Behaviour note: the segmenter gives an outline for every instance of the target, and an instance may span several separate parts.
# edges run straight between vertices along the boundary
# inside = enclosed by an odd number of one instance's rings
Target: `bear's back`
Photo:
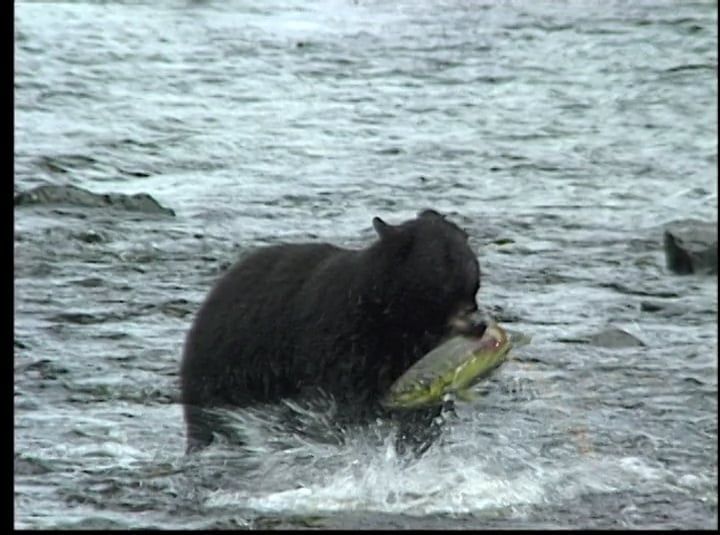
[[[348,252],[338,247],[324,243],[284,244],[259,248],[236,262],[216,283],[199,310],[186,341],[181,373],[185,403],[200,404],[214,402],[243,404],[251,399],[261,399],[273,395],[268,390],[289,388],[279,375],[272,385],[257,384],[251,377],[243,377],[242,371],[263,368],[263,362],[278,355],[290,355],[296,342],[292,331],[298,327],[292,315],[294,308],[293,299],[320,265]]]

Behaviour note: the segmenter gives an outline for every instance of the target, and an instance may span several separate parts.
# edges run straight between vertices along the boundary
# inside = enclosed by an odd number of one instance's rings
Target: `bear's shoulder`
[[[266,271],[279,270],[302,271],[312,268],[328,258],[345,252],[345,250],[330,243],[319,242],[315,243],[284,243],[259,247],[240,257],[230,269],[228,275],[239,274],[250,271]]]

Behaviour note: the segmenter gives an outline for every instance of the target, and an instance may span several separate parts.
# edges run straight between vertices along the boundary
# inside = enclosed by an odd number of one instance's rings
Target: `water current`
[[[662,226],[677,219],[717,220],[717,3],[652,0],[641,2],[531,2],[379,0],[31,1],[15,2],[15,192],[43,185],[76,186],[96,193],[149,194],[176,215],[50,203],[16,206],[14,217],[15,321],[14,325],[15,527],[20,528],[621,528],[717,528],[717,277],[669,273],[662,250]],[[371,432],[346,429],[340,442],[304,439],[278,423],[276,406],[258,407],[230,415],[253,438],[245,449],[218,443],[198,455],[184,456],[185,431],[179,399],[178,369],[184,336],[211,283],[240,255],[255,246],[286,241],[324,241],[360,248],[373,239],[372,216],[398,223],[428,206],[444,212],[469,232],[484,274],[478,300],[508,326],[532,336],[532,342],[480,387],[476,401],[459,405],[440,439],[416,462],[399,460],[393,445],[394,428],[380,422]],[[610,326],[637,336],[643,345],[609,348],[581,341]],[[327,426],[331,401],[304,412],[308,426]]]

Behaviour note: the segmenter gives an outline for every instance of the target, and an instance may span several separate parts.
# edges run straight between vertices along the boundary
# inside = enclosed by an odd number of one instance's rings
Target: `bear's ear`
[[[393,233],[394,229],[391,225],[388,224],[378,217],[374,217],[372,221],[373,226],[376,232],[381,239],[387,238],[389,236]]]
[[[418,213],[418,217],[421,218],[437,218],[444,219],[444,216],[435,210],[431,209],[425,209]]]

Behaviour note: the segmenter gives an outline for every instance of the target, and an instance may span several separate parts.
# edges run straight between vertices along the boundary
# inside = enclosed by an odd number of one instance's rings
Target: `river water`
[[[668,273],[662,250],[662,225],[677,219],[717,220],[717,2],[545,2],[325,0],[24,1],[15,2],[15,192],[46,184],[78,186],[98,193],[149,193],[176,216],[44,204],[15,207],[15,324],[14,328],[15,528],[550,528],[714,528],[718,521],[717,277]],[[396,224],[428,206],[446,212],[469,232],[484,271],[479,300],[505,324],[533,338],[448,420],[443,436],[418,461],[399,460],[393,447],[393,429],[381,423],[369,431],[346,429],[340,441],[302,438],[280,425],[272,405],[230,415],[254,438],[245,450],[222,443],[187,458],[177,372],[185,333],[210,284],[239,255],[258,244],[315,239],[357,248],[371,241],[374,214]],[[613,349],[581,341],[609,326],[622,328],[644,344]],[[328,427],[329,400],[303,412],[308,426]]]

